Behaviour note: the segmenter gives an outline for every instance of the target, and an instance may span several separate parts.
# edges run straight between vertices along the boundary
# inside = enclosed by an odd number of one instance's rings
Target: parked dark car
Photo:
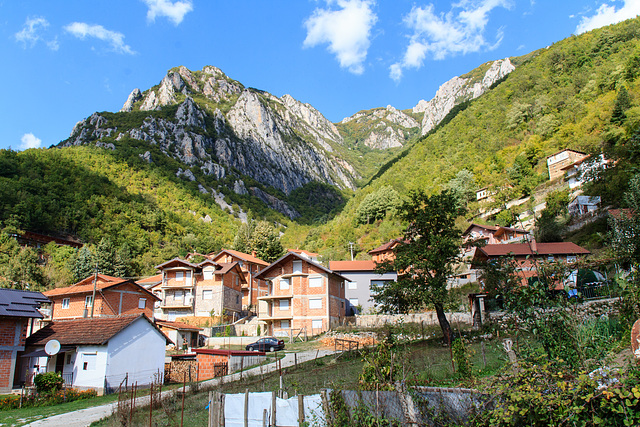
[[[257,341],[246,346],[246,351],[269,351],[271,352],[285,349],[285,344],[283,340],[279,340],[273,337],[266,337],[260,339]]]

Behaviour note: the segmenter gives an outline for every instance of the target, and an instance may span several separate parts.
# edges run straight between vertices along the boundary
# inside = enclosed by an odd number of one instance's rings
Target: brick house
[[[549,179],[552,180],[563,176],[565,172],[564,168],[588,157],[586,153],[568,149],[565,149],[547,157],[547,162],[549,174]]]
[[[154,304],[160,299],[134,281],[101,274],[90,276],[75,284],[68,287],[52,289],[43,293],[51,300],[51,315],[45,320],[54,320],[90,317],[102,317],[117,316],[125,314],[145,314],[148,318],[153,318]],[[95,285],[95,301],[93,301],[94,287]]]
[[[236,317],[240,314],[242,307],[242,285],[246,283],[245,275],[238,262],[224,263],[218,263],[208,259],[196,264],[185,260],[176,258],[155,267],[161,272],[162,278],[161,282],[152,288],[152,292],[160,298],[161,302],[156,312],[156,317],[162,320],[174,321],[178,318],[193,317],[196,323],[204,322],[214,315],[219,316],[223,315]]]
[[[258,298],[259,302],[258,319],[267,323],[267,333],[273,335],[287,335],[292,331],[297,332],[303,330],[309,335],[315,335],[330,329],[342,321],[346,312],[345,289],[345,282],[349,280],[341,275],[296,253],[290,252],[285,255],[258,273],[257,278],[267,280],[269,285],[269,295]]]
[[[33,328],[33,319],[41,319],[43,316],[38,309],[42,303],[50,302],[42,293],[10,289],[0,289],[0,393],[10,393],[15,384],[19,383],[21,379],[20,372],[22,370],[19,356],[25,349],[25,341],[28,334]]]
[[[512,259],[516,262],[518,267],[517,272],[522,280],[522,284],[526,285],[529,278],[538,276],[537,266],[549,262],[560,262],[570,264],[575,262],[581,257],[590,254],[589,251],[571,242],[562,242],[538,243],[534,240],[528,243],[498,244],[489,244],[483,247],[478,247],[472,261],[472,265],[477,266],[495,259]]]
[[[210,349],[196,349],[197,372],[198,381],[205,380],[233,373],[250,366],[256,365],[265,361],[265,353],[240,350]]]
[[[403,240],[398,238],[385,243],[375,248],[368,252],[372,256],[372,260],[376,263],[381,263],[386,260],[394,257],[394,248],[400,244]]]
[[[268,294],[268,287],[265,280],[257,279],[254,276],[261,270],[270,264],[256,257],[256,253],[249,254],[229,249],[224,249],[216,254],[209,254],[207,257],[217,263],[229,263],[238,262],[244,274],[246,283],[242,285],[242,310],[246,310],[255,312],[257,309],[259,296],[264,296]]]

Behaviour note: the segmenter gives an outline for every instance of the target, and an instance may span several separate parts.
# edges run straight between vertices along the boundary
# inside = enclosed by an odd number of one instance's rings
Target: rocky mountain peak
[[[481,80],[473,82],[470,78],[454,77],[440,86],[434,97],[430,101],[420,100],[417,105],[413,108],[413,113],[424,113],[421,128],[422,135],[424,135],[432,129],[449,113],[454,106],[464,101],[477,98],[489,89],[495,82],[504,77],[514,70],[515,66],[510,61],[508,57],[502,60],[493,61]]]

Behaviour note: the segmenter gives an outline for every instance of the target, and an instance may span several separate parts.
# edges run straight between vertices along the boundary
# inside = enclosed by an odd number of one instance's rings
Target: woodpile
[[[165,381],[172,382],[182,383],[186,377],[187,382],[197,381],[198,369],[197,361],[194,359],[181,360],[177,359],[178,360],[172,360],[171,363],[165,363]]]
[[[320,341],[323,346],[333,348],[336,344],[336,339],[343,340],[353,341],[358,343],[360,348],[367,346],[372,346],[377,343],[376,334],[372,332],[346,333],[328,332]]]

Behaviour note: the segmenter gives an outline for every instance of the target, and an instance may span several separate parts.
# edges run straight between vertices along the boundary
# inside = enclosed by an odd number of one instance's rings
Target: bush
[[[53,372],[47,372],[45,373],[37,374],[34,379],[34,383],[38,392],[44,394],[49,394],[54,392],[62,388],[64,381],[59,373]]]

